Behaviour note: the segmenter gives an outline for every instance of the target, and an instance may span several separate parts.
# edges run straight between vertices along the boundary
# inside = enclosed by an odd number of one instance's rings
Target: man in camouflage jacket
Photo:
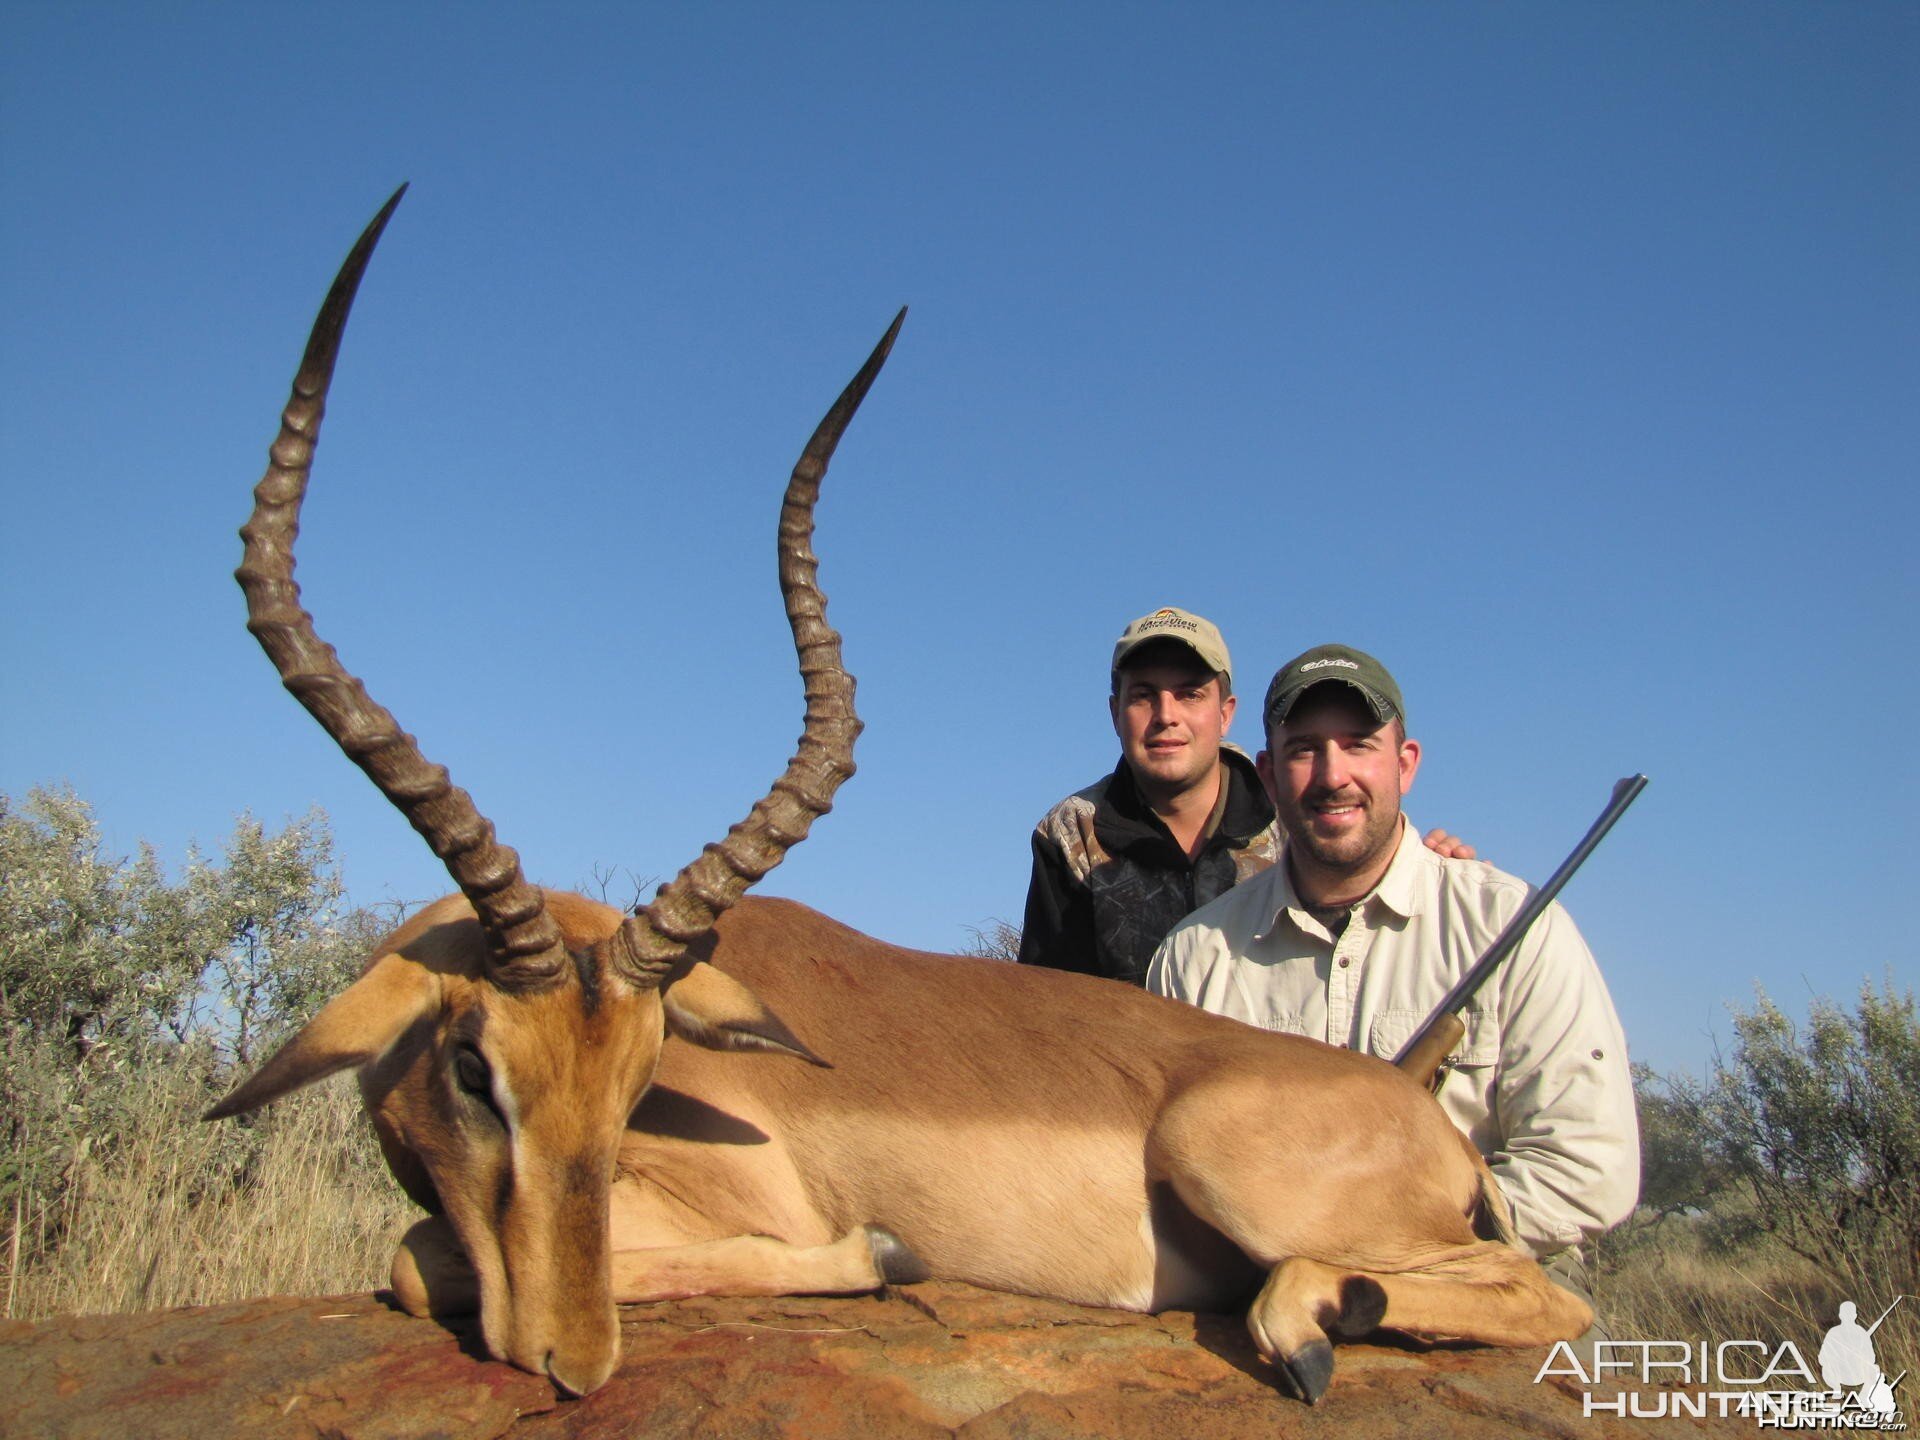
[[[1090,973],[1141,985],[1152,954],[1168,931],[1186,915],[1276,860],[1274,813],[1249,759],[1223,742],[1235,709],[1228,652],[1218,629],[1202,618],[1168,606],[1132,622],[1113,648],[1109,709],[1123,753],[1112,774],[1056,804],[1040,821],[1032,837],[1033,863],[1019,961]]]

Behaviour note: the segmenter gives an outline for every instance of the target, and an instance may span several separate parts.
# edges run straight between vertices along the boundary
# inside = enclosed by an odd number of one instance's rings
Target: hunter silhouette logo
[[[1905,1297],[1901,1295],[1867,1328],[1857,1324],[1857,1307],[1850,1299],[1839,1306],[1839,1322],[1827,1332],[1819,1353],[1820,1376],[1829,1390],[1853,1398],[1865,1413],[1890,1417],[1898,1412],[1893,1390],[1905,1377],[1905,1373],[1889,1382],[1876,1362],[1872,1335]]]
[[[1817,1353],[1818,1375],[1793,1341],[1773,1345],[1754,1339],[1691,1342],[1673,1340],[1595,1341],[1585,1358],[1572,1342],[1557,1342],[1534,1379],[1536,1384],[1550,1376],[1564,1376],[1588,1386],[1608,1385],[1613,1393],[1583,1394],[1583,1414],[1643,1419],[1752,1417],[1760,1429],[1906,1431],[1908,1425],[1898,1392],[1908,1374],[1886,1377],[1877,1360],[1872,1335],[1908,1297],[1898,1295],[1871,1325],[1861,1326],[1851,1299],[1838,1306],[1838,1322],[1827,1330]]]

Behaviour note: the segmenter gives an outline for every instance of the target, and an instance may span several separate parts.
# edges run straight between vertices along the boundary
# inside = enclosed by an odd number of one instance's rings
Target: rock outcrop
[[[1544,1352],[1341,1345],[1333,1385],[1317,1409],[1285,1397],[1252,1348],[1240,1318],[1180,1313],[1139,1317],[931,1282],[872,1297],[689,1300],[623,1309],[623,1361],[607,1386],[583,1401],[560,1401],[545,1381],[483,1358],[471,1333],[404,1316],[375,1296],[267,1300],[128,1316],[74,1317],[0,1325],[0,1435],[68,1440],[221,1440],[237,1436],[550,1440],[608,1437],[966,1437],[970,1440],[1205,1436],[1209,1440],[1338,1434],[1344,1437],[1562,1437],[1573,1440],[1748,1434],[1753,1422],[1584,1417],[1580,1385],[1564,1379],[1534,1383]]]

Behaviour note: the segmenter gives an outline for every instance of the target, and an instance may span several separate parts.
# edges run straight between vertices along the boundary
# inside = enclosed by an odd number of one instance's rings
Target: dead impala
[[[530,884],[489,823],[319,639],[294,582],[292,546],[329,383],[352,297],[398,192],[352,250],[317,319],[243,537],[249,625],[293,693],[443,858],[459,888],[385,938],[362,976],[208,1115],[242,1114],[338,1070],[354,1068],[386,1159],[402,1187],[430,1213],[400,1243],[392,1280],[402,1304],[419,1315],[477,1311],[488,1350],[578,1396],[603,1384],[618,1360],[617,1303],[699,1294],[850,1293],[930,1277],[1122,1309],[1223,1308],[1247,1302],[1252,1337],[1294,1393],[1317,1400],[1333,1371],[1329,1335],[1356,1336],[1377,1327],[1496,1344],[1542,1344],[1581,1333],[1590,1313],[1511,1244],[1507,1211],[1484,1162],[1417,1082],[1379,1060],[1237,1023],[1086,975],[899,950],[788,901],[741,898],[822,815],[847,775],[859,722],[810,551],[815,497],[837,441],[888,354],[899,318],[809,441],[786,491],[778,531],[779,575],[807,695],[805,731],[787,770],[749,815],[634,914]]]

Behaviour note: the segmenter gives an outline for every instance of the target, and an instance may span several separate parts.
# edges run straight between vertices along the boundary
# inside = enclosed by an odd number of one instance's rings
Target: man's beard
[[[1336,792],[1323,792],[1306,797],[1284,817],[1289,841],[1319,868],[1335,873],[1361,872],[1393,847],[1398,837],[1400,812],[1396,797],[1383,809],[1356,796],[1352,801],[1362,816],[1361,824],[1333,837],[1315,833],[1312,821],[1324,806],[1347,799]]]

